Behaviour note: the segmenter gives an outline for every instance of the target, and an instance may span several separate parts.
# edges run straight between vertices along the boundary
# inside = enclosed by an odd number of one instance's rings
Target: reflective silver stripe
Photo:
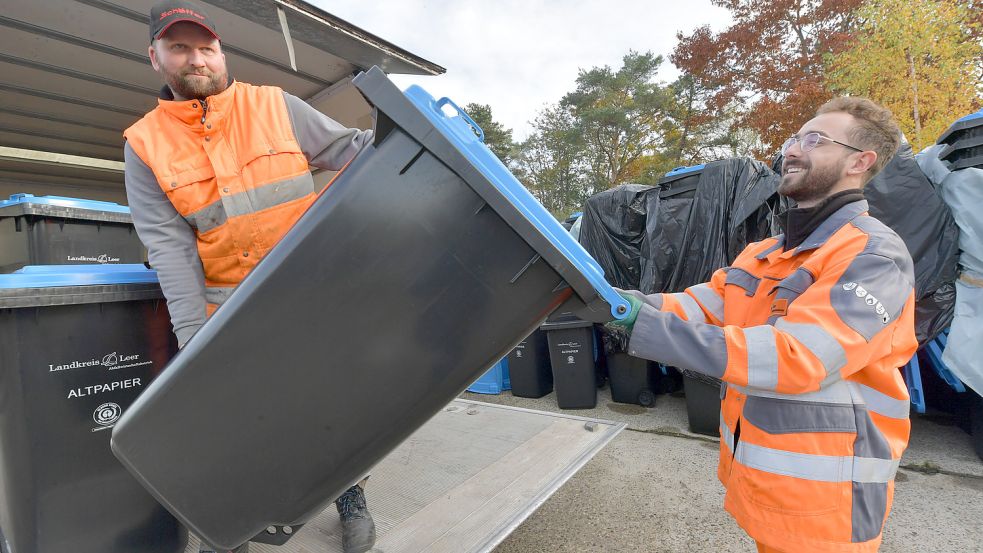
[[[704,313],[697,302],[692,297],[685,293],[674,293],[670,295],[679,302],[685,314],[688,321],[693,322],[707,322]]]
[[[301,198],[318,191],[310,172],[298,176],[264,185],[258,188],[227,196],[185,217],[189,224],[200,233],[205,233],[224,224],[230,218],[245,215],[271,208]]]
[[[756,389],[753,390],[735,386],[739,391],[745,395],[797,401],[831,404],[852,404],[856,403],[850,389],[844,381],[838,379],[828,384],[822,384],[821,390],[800,394],[785,394],[771,391]]]
[[[910,401],[891,397],[873,388],[861,384],[853,383],[849,383],[856,388],[857,388],[865,403],[869,411],[889,418],[902,419],[908,419],[910,411]]]
[[[775,322],[775,328],[792,336],[815,355],[823,365],[827,375],[840,370],[846,365],[847,357],[841,344],[819,325],[807,323],[792,323],[783,318]]]
[[[765,472],[817,481],[835,482],[884,483],[893,480],[901,460],[880,459],[845,456],[831,456],[804,454],[773,449],[755,445],[742,441],[737,447],[735,459],[744,466]],[[731,452],[735,450],[733,434],[721,415],[720,420],[721,438]]]
[[[234,291],[236,287],[206,287],[205,294],[206,300],[208,303],[220,305],[224,303],[231,295]]]
[[[301,198],[307,195],[318,191],[310,173],[306,172],[301,175],[281,181],[264,185],[244,192],[248,197],[255,212],[266,209]]]
[[[769,473],[816,481],[836,482],[885,483],[893,479],[898,468],[900,460],[895,460],[842,456],[812,455],[778,450],[759,446],[742,441],[737,448],[735,459],[744,466]]]
[[[722,322],[724,317],[724,301],[708,284],[704,283],[688,288],[689,292],[693,294],[706,311],[713,315],[717,320]]]
[[[734,449],[734,438],[733,434],[725,422],[722,412],[720,416],[719,429],[722,440],[727,446],[732,453]]]
[[[745,328],[743,330],[746,339],[747,349],[748,383],[749,387],[770,390],[776,389],[778,384],[778,354],[775,341],[775,335],[771,326],[764,325]]]
[[[226,222],[227,218],[225,209],[220,200],[209,205],[185,217],[185,219],[190,225],[200,233],[204,233],[220,226]]]
[[[908,400],[896,399],[865,385],[838,379],[827,378],[828,383],[824,382],[820,390],[801,394],[784,394],[768,390],[754,389],[732,385],[736,389],[745,395],[794,401],[828,404],[863,405],[871,412],[890,418],[903,419],[909,418],[910,404]]]

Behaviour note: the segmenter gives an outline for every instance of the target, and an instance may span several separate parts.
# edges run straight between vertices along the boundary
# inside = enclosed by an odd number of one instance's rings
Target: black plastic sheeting
[[[893,229],[905,242],[914,261],[916,308],[916,335],[921,345],[933,339],[949,326],[953,318],[956,292],[954,282],[958,275],[958,246],[959,232],[951,212],[933,183],[924,175],[914,158],[911,146],[905,142],[894,159],[865,187],[865,195],[870,205],[870,214]]]
[[[748,244],[771,235],[771,220],[777,199],[776,192],[779,176],[764,164],[749,158],[732,158],[707,164],[698,175],[688,173],[655,187],[631,184],[619,186],[590,197],[585,207],[579,241],[604,269],[607,280],[614,286],[625,289],[637,289],[647,293],[683,291],[686,287],[708,281],[715,270],[729,264]]]
[[[715,270],[728,265],[751,243],[771,236],[771,221],[777,199],[776,192],[780,177],[759,161],[745,157],[721,160],[707,164],[694,191],[662,190],[656,218],[649,226],[647,263],[643,263],[640,289],[648,293],[681,291],[690,286],[708,281]]]
[[[658,205],[658,189],[650,186],[631,184],[625,184],[596,194],[587,200],[581,221],[579,241],[604,270],[607,281],[614,286],[624,289],[638,289],[640,280],[642,259],[640,254],[645,236],[649,204]]]

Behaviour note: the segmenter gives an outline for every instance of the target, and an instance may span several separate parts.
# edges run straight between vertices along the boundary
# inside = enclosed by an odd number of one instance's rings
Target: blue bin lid
[[[983,110],[967,115],[957,120],[956,123],[970,121],[970,120],[983,118]]]
[[[158,283],[157,272],[141,264],[116,264],[114,265],[48,265],[26,266],[12,273],[0,275],[0,289],[16,289],[79,286],[130,284],[145,283]]]
[[[664,178],[677,177],[690,173],[701,171],[705,168],[706,164],[700,164],[692,166],[684,167],[686,166],[677,167],[668,172],[664,176]]]
[[[427,118],[516,208],[545,237],[554,245],[589,282],[601,298],[611,306],[611,315],[617,319],[625,318],[630,311],[628,302],[617,293],[605,279],[602,268],[584,249],[535,198],[488,148],[483,141],[483,131],[469,116],[448,98],[436,100],[421,87],[414,85],[406,89],[404,94]],[[454,113],[449,114],[444,111],[445,105],[453,109]]]
[[[9,199],[0,201],[0,208],[24,204],[39,204],[87,210],[119,213],[130,214],[129,207],[110,202],[81,199],[57,196],[35,196],[31,194],[21,193],[11,195]]]

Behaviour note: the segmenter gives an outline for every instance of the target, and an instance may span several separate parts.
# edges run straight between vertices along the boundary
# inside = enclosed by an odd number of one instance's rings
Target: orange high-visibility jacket
[[[161,99],[157,107],[125,131],[126,186],[131,211],[138,234],[147,246],[151,263],[158,271],[179,342],[185,342],[305,212],[319,194],[308,164],[338,171],[370,138],[372,133],[345,128],[279,88],[232,82],[226,90],[204,100],[178,101]]]
[[[912,261],[904,243],[893,231],[867,214],[867,202],[858,200],[837,210],[798,247],[786,252],[782,235],[746,247],[731,266],[717,271],[709,283],[693,286],[682,293],[642,296],[645,301],[629,341],[629,354],[722,378],[719,478],[726,488],[725,507],[753,539],[779,549],[798,552],[876,552],[893,497],[894,477],[909,436],[909,396],[899,370],[918,348],[914,330],[914,277]]]

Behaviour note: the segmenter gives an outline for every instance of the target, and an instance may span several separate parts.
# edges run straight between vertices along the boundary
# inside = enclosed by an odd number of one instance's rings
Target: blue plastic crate
[[[511,385],[508,366],[507,356],[497,363],[470,386],[466,389],[470,392],[484,394],[499,394],[505,390],[511,390]]]
[[[917,413],[925,413],[926,409],[926,405],[920,371],[920,364],[916,353],[909,362],[908,364],[903,367],[905,381],[909,392],[911,403]]]
[[[939,377],[952,387],[952,389],[959,393],[963,393],[967,390],[959,378],[954,375],[942,359],[943,351],[946,345],[948,331],[946,330],[937,337],[928,343],[924,348],[930,362],[931,367]]]

